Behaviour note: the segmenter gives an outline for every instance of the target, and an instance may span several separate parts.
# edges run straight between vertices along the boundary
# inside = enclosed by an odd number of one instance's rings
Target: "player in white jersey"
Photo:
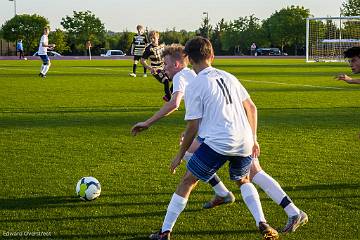
[[[194,71],[187,68],[188,60],[184,52],[183,46],[177,44],[173,44],[165,48],[163,52],[164,62],[164,70],[169,78],[173,79],[173,89],[172,96],[169,102],[165,103],[162,108],[151,117],[145,121],[137,123],[132,127],[131,131],[134,136],[138,134],[138,133],[147,129],[156,122],[162,118],[170,114],[174,111],[179,108],[180,104],[185,92],[186,87],[192,80],[196,75]],[[215,174],[209,181],[214,191],[216,196],[221,196],[221,204],[233,203],[235,200],[233,193],[228,190],[218,176]],[[190,159],[189,157],[185,157],[185,159]]]
[[[55,44],[49,44],[48,41],[49,28],[45,26],[44,31],[39,43],[38,54],[41,59],[43,63],[40,70],[39,76],[45,78],[48,71],[51,65],[51,63],[47,53],[48,48],[53,49],[55,46]]]
[[[257,157],[260,153],[260,148],[256,138],[257,122],[257,112],[256,107],[243,87],[237,79],[230,74],[211,67],[214,56],[212,46],[209,40],[201,37],[197,37],[187,42],[185,49],[194,70],[198,75],[187,87],[185,93],[185,101],[187,126],[179,152],[172,162],[169,170],[174,173],[191,144],[197,134],[204,137],[204,141],[191,158],[187,165],[187,171],[181,181],[172,197],[160,232],[150,235],[150,239],[169,240],[172,229],[178,217],[185,207],[191,192],[199,180],[207,182],[216,172],[220,168],[228,161],[230,178],[236,182],[240,188],[244,200],[255,220],[258,227],[265,239],[278,239],[278,232],[267,224],[262,209],[258,193],[255,187],[249,182],[249,172],[253,157]]]

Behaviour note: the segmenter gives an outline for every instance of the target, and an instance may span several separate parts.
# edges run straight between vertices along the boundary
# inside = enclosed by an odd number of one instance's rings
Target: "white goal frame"
[[[359,23],[359,31],[360,29],[360,16],[342,16],[338,17],[329,17],[307,18],[306,21],[306,62],[341,62],[345,61],[343,56],[343,52],[348,48],[354,46],[360,46],[360,32],[355,32],[351,37],[343,35],[343,28],[344,22],[348,22],[353,19]],[[329,38],[322,38],[318,36],[310,36],[312,32],[310,21],[328,21],[335,24],[332,26],[336,26],[337,33],[335,38],[327,37]]]

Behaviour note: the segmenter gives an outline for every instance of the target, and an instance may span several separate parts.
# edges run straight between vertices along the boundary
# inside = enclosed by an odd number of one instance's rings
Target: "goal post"
[[[309,18],[306,19],[306,62],[339,62],[344,61],[343,52],[347,49],[354,46],[360,46],[360,16],[346,16],[342,17],[331,17]]]

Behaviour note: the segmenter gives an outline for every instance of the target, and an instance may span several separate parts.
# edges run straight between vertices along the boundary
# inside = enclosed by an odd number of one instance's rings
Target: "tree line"
[[[197,30],[193,31],[180,30],[172,29],[160,32],[160,41],[166,44],[176,43],[185,44],[187,40],[197,35],[207,37],[211,40],[216,55],[248,55],[250,52],[250,47],[253,42],[259,47],[275,47],[279,48],[290,55],[303,55],[305,50],[306,18],[311,17],[310,10],[300,6],[289,6],[276,11],[268,18],[262,21],[254,15],[247,16],[228,21],[222,19],[213,26],[209,22],[209,18],[205,17]],[[86,54],[86,42],[91,41],[93,54],[97,55],[106,49],[120,49],[129,54],[132,41],[135,33],[128,31],[118,32],[106,31],[105,27],[101,20],[90,11],[78,12],[74,11],[72,16],[66,16],[62,18],[61,25],[64,30],[56,29],[50,32],[49,37],[49,41],[56,44],[56,51],[66,55],[82,55]],[[36,14],[32,15],[24,14],[22,15],[17,15],[3,24],[0,31],[0,36],[7,41],[14,42],[22,38],[26,54],[31,54],[37,50],[39,40],[42,34],[44,27],[49,25],[49,21],[45,18]],[[360,0],[349,0],[342,4],[342,14],[346,16],[351,16],[360,15]]]

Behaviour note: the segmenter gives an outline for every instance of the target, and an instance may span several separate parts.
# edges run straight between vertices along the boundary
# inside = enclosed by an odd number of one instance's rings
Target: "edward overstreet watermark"
[[[52,232],[34,231],[19,231],[17,232],[3,231],[2,236],[5,237],[51,237],[52,233]]]

